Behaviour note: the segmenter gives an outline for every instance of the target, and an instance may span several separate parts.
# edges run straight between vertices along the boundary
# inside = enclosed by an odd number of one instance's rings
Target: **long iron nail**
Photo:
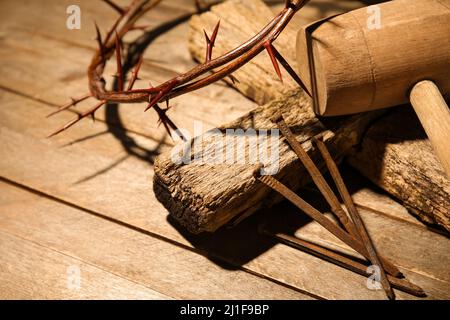
[[[278,114],[272,119],[277,125],[279,129],[290,145],[310,175],[313,181],[327,201],[330,206],[332,211],[350,234],[356,238],[358,238],[359,234],[351,221],[349,220],[338,199],[328,184],[320,171],[295,137],[284,120],[282,115]]]
[[[354,260],[344,256],[338,253],[323,247],[293,236],[282,233],[273,233],[261,227],[260,230],[264,235],[274,238],[283,243],[290,246],[314,255],[320,258],[335,264],[356,273],[366,277],[368,276],[367,270],[367,266]],[[423,289],[405,279],[399,279],[387,274],[387,278],[389,282],[394,288],[418,297],[426,297],[426,294]]]
[[[317,210],[291,190],[272,176],[261,176],[258,168],[254,173],[255,178],[282,195],[301,210],[343,242],[368,259],[368,254],[363,244],[357,239],[350,235]],[[399,277],[403,274],[391,263],[387,259],[380,257],[385,270],[395,277]]]
[[[377,265],[380,269],[381,283],[389,299],[393,300],[395,299],[395,295],[387,278],[386,273],[379,259],[376,249],[358,212],[355,206],[348,190],[345,184],[336,164],[324,143],[320,139],[313,138],[312,140],[317,146],[324,160],[347,209],[365,246],[372,264]]]

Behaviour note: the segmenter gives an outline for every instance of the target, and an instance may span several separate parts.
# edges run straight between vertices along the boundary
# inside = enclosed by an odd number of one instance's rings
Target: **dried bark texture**
[[[210,164],[194,160],[188,164],[175,164],[171,157],[171,152],[160,156],[155,163],[154,189],[157,197],[177,220],[192,232],[214,231],[236,217],[246,216],[265,206],[270,206],[281,200],[279,196],[254,178],[252,173],[258,166],[248,162],[244,164]],[[310,138],[319,134],[323,136],[325,142],[331,150],[339,150],[340,156],[357,144],[366,127],[380,113],[368,113],[351,117],[335,118],[324,123],[315,117],[309,100],[300,90],[295,90],[285,97],[258,108],[233,122],[218,128],[224,136],[226,129],[271,129],[276,127],[269,118],[280,111],[285,117],[287,123],[305,149],[321,168],[324,161],[318,156],[319,152],[311,147]],[[293,152],[280,135],[279,140],[279,172],[274,176],[293,189],[298,189],[309,181],[309,177]],[[216,148],[225,154],[225,140],[210,136],[204,135],[196,138],[202,150],[208,150],[202,154],[211,155]],[[244,147],[238,148],[249,154],[254,145],[245,138]],[[190,151],[190,159],[194,157],[195,148]]]
[[[401,201],[404,206],[421,220],[427,223],[440,225],[450,232],[450,182],[447,177],[433,150],[431,145],[413,110],[410,106],[406,106],[392,112],[381,118],[373,124],[364,136],[361,146],[353,151],[348,158],[349,163],[376,184]]]

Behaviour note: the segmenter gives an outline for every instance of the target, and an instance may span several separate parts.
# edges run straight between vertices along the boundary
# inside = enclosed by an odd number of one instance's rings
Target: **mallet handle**
[[[434,82],[428,80],[424,80],[416,84],[410,92],[410,101],[431,142],[436,154],[449,178],[450,178],[450,110],[438,88]]]

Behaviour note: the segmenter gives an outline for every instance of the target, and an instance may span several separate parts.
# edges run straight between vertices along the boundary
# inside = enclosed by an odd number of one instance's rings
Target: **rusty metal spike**
[[[368,253],[368,257],[372,264],[378,266],[380,269],[380,282],[390,300],[395,300],[395,295],[392,289],[383,266],[380,261],[377,251],[371,239],[356,207],[346,186],[335,162],[324,142],[313,137],[312,142],[316,144],[322,156],[331,175],[349,213]]]

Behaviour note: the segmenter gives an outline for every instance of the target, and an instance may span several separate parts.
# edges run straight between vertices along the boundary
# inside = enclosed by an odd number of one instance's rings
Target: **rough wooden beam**
[[[372,125],[365,135],[360,146],[354,149],[347,159],[349,163],[376,184],[395,197],[412,213],[426,223],[440,225],[450,232],[450,182],[434,153],[431,145],[413,110],[410,106],[406,106],[383,116]]]

